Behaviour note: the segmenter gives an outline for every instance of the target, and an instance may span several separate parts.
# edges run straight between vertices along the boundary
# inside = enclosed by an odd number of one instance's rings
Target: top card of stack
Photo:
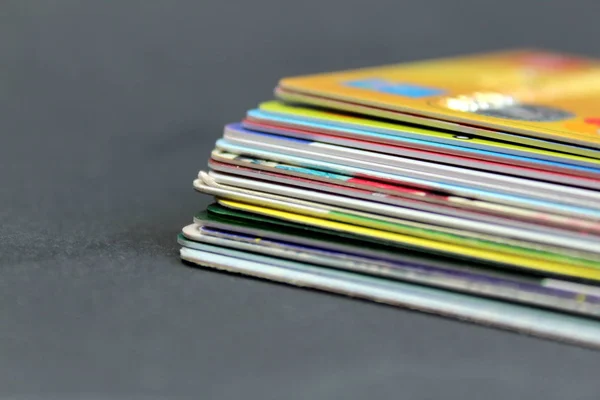
[[[276,91],[278,97],[289,102],[296,102],[442,129],[497,140],[596,159],[600,159],[600,61],[586,58],[541,51],[521,50],[418,62],[282,79]]]

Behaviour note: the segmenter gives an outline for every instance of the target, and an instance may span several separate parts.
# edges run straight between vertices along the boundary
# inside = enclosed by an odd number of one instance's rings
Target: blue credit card
[[[297,130],[272,129],[261,126],[250,128],[251,124],[227,124],[225,135],[228,140],[235,136],[242,140],[247,139],[255,146],[266,146],[268,141],[271,145],[287,146],[296,150],[303,148],[313,155],[324,152],[332,155],[369,160],[375,163],[433,173],[441,173],[451,183],[453,178],[463,177],[475,186],[478,182],[486,185],[501,181],[501,186],[508,186],[512,188],[524,183],[526,193],[537,192],[540,196],[547,190],[558,191],[563,194],[568,191],[567,198],[561,195],[561,199],[577,197],[580,189],[569,189],[564,186],[600,191],[600,174],[593,178],[549,171],[539,169],[445,154],[435,153],[429,151],[415,150],[379,143],[320,134]],[[595,194],[588,190],[585,196],[594,198]],[[600,201],[598,196],[594,201]]]
[[[588,176],[600,176],[600,168],[594,160],[586,161],[584,157],[566,159],[559,154],[500,142],[495,143],[489,139],[483,140],[475,140],[464,135],[449,134],[425,135],[408,131],[394,130],[377,127],[373,127],[368,130],[363,129],[351,123],[326,121],[313,118],[305,118],[283,114],[269,112],[255,108],[246,114],[250,118],[243,123],[251,128],[258,129],[253,121],[292,126],[311,131],[335,134],[370,141],[420,148],[442,153],[457,154],[477,159],[488,160],[526,166],[545,170],[577,174],[578,173]]]

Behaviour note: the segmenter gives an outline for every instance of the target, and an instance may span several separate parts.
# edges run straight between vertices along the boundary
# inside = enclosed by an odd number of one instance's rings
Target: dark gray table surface
[[[191,182],[206,160],[225,123],[239,120],[247,109],[271,97],[271,90],[281,76],[404,61],[519,46],[541,47],[599,56],[598,1],[351,1],[47,1],[3,0],[0,13],[0,398],[140,399],[144,398],[353,399],[409,398],[414,399],[598,399],[600,358],[597,352],[408,311],[185,266],[179,261],[175,235],[210,199],[193,192]]]

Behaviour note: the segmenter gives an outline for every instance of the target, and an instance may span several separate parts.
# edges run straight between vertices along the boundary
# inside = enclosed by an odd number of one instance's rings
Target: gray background
[[[503,399],[507,398],[598,399],[600,358],[596,352],[378,305],[184,266],[179,261],[175,235],[210,198],[192,192],[191,181],[205,162],[223,124],[240,119],[245,110],[270,97],[274,84],[282,76],[520,46],[542,47],[599,56],[598,1],[348,1],[49,1],[3,0],[0,13],[0,398],[154,398],[359,399],[410,398]]]

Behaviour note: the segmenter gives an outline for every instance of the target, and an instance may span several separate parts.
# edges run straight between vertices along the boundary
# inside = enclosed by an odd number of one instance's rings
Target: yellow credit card
[[[474,129],[479,135],[592,157],[600,156],[600,60],[549,52],[532,50],[517,50],[418,62],[281,79],[277,92],[281,98],[401,120],[465,132]]]
[[[473,247],[443,242],[425,238],[407,235],[400,233],[380,230],[369,227],[356,225],[320,218],[315,216],[303,215],[290,211],[278,210],[231,200],[218,199],[218,203],[226,207],[301,224],[327,229],[333,232],[344,232],[367,237],[389,243],[394,243],[412,248],[448,255],[502,264],[542,272],[586,279],[600,281],[600,268],[538,259],[521,255],[494,252]]]

